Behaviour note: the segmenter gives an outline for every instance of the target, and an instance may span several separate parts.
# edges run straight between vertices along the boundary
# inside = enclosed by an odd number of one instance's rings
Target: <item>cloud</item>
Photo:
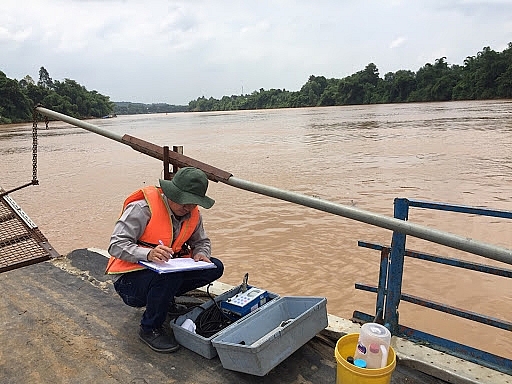
[[[392,41],[389,47],[390,49],[396,48],[404,44],[406,40],[406,38],[402,37],[400,37]]]
[[[438,9],[443,9],[452,10],[462,15],[472,17],[492,16],[498,19],[509,18],[512,11],[512,1],[508,0],[445,0],[447,1],[442,1],[435,5]]]
[[[6,27],[0,26],[0,41],[9,42],[19,43],[24,41],[28,39],[32,31],[30,27],[24,28],[18,30],[14,28],[10,30]]]

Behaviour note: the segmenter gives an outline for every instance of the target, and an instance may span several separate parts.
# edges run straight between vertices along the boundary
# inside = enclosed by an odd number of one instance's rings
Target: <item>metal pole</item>
[[[326,212],[349,218],[358,221],[399,232],[436,243],[482,256],[509,264],[512,264],[512,250],[477,241],[412,223],[366,211],[353,207],[346,206],[284,190],[239,179],[232,176],[227,180],[226,184],[242,189],[298,204]]]
[[[49,117],[66,122],[75,126],[88,130],[116,141],[126,144],[122,139],[122,136],[101,128],[94,125],[60,113],[47,109],[43,107],[36,107],[35,109],[40,113]]]

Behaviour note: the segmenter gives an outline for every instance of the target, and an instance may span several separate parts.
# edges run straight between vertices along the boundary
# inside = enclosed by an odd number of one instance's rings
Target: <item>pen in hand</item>
[[[176,258],[175,257],[174,252],[171,247],[171,252],[169,252],[169,257],[172,259]],[[158,240],[158,243],[161,245],[166,246],[162,240]]]
[[[160,261],[167,261],[168,259],[172,259],[174,258],[172,248],[169,248],[170,252],[169,252],[165,249],[161,249],[164,248],[168,248],[164,243],[162,240],[158,240],[158,244],[162,245],[164,247],[160,248],[159,246],[155,247],[154,252],[158,255],[155,255],[159,262]],[[155,248],[159,247],[158,248],[158,249]]]

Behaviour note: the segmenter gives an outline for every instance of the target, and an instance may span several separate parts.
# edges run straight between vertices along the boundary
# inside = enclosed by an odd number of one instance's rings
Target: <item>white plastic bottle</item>
[[[376,323],[365,323],[361,328],[361,330],[354,355],[354,359],[362,359],[366,361],[368,368],[372,369],[385,367],[387,364],[388,351],[391,338],[391,332],[385,327]]]
[[[368,349],[366,359],[367,368],[371,369],[382,368],[382,355],[381,346],[384,347],[383,345],[380,345],[376,343],[371,343]]]

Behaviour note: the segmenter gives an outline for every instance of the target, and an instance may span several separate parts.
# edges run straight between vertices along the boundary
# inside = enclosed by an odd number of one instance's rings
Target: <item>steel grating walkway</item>
[[[44,235],[40,231],[34,223],[9,195],[0,196],[0,273],[14,269],[48,260],[60,256],[48,242]],[[4,191],[0,186],[0,195]]]

